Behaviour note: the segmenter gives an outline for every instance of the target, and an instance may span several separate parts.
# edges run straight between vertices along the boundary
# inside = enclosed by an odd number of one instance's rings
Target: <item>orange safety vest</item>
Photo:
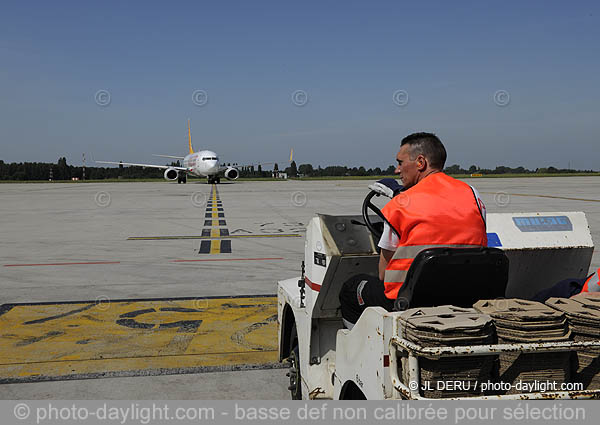
[[[581,292],[600,292],[600,268],[598,268],[598,270],[587,279],[583,287]]]
[[[384,281],[386,298],[396,299],[398,292],[406,277],[413,260],[421,250],[440,246],[465,247],[487,246],[486,226],[475,195],[470,186],[441,172],[437,172],[428,176],[412,187],[396,196],[381,210],[391,226],[399,232],[400,244],[386,267]]]

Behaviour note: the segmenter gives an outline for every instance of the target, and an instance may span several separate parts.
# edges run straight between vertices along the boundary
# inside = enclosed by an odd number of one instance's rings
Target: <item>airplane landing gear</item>
[[[183,183],[184,185],[187,181],[187,176],[185,175],[179,175],[177,181],[178,179],[178,184]]]
[[[208,184],[219,184],[220,182],[220,177],[208,177]]]

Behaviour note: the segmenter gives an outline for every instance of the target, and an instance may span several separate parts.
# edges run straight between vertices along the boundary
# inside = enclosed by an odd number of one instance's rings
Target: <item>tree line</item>
[[[395,166],[391,164],[387,169],[382,169],[378,167],[366,169],[363,167],[329,166],[324,168],[319,167],[315,168],[310,164],[302,164],[297,167],[293,161],[290,166],[286,170],[289,176],[294,177],[298,176],[315,177],[338,176],[385,176],[394,174]],[[594,170],[584,170],[560,169],[552,166],[539,168],[533,170],[527,169],[521,166],[513,168],[505,166],[498,166],[494,169],[481,168],[475,165],[470,166],[467,170],[456,164],[445,167],[444,172],[448,174],[457,175],[468,175],[477,174],[486,175],[509,174],[548,174],[571,173],[594,173]]]
[[[61,180],[84,179],[84,167],[69,165],[65,157],[60,157],[56,164],[36,162],[12,163],[6,163],[0,159],[0,180],[28,181],[33,180]],[[392,165],[384,169],[378,167],[372,168],[339,166],[315,167],[310,164],[300,164],[298,167],[294,161],[284,170],[288,177],[332,177],[355,176],[380,176],[393,175],[396,166]],[[163,176],[163,171],[159,169],[138,167],[91,167],[85,166],[85,180],[160,178]],[[475,174],[489,175],[494,174],[516,174],[593,173],[593,170],[560,169],[552,166],[530,170],[521,166],[514,168],[503,166],[499,166],[494,169],[487,169],[472,165],[467,170],[456,164],[445,168],[445,173],[466,175]],[[263,170],[261,165],[240,168],[240,177],[265,178],[273,177],[274,172],[280,172],[278,164],[274,164],[273,170]],[[171,166],[179,166],[179,161],[170,164]]]

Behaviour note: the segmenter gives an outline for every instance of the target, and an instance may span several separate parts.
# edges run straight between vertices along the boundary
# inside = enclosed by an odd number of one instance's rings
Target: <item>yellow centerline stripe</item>
[[[216,254],[220,253],[220,241],[218,240],[211,240],[211,243],[210,254]]]

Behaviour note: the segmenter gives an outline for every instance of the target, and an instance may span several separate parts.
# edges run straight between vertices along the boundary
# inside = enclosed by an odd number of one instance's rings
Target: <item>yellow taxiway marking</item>
[[[238,235],[216,236],[212,236],[212,232],[210,236],[159,236],[137,237],[130,237],[126,240],[162,240],[185,239],[215,239],[250,238],[266,238],[289,237],[301,237],[301,234],[262,234]]]
[[[211,238],[216,238],[220,237],[220,229],[218,228],[211,228]]]
[[[220,246],[221,244],[219,240],[211,240],[210,253],[211,254],[216,254],[220,253]]]
[[[214,298],[128,301],[6,305],[0,306],[0,383],[34,380],[45,380],[72,375],[100,376],[107,374],[138,372],[143,375],[153,370],[167,371],[186,368],[207,369],[233,369],[246,366],[258,366],[277,362],[277,298],[269,297]]]

